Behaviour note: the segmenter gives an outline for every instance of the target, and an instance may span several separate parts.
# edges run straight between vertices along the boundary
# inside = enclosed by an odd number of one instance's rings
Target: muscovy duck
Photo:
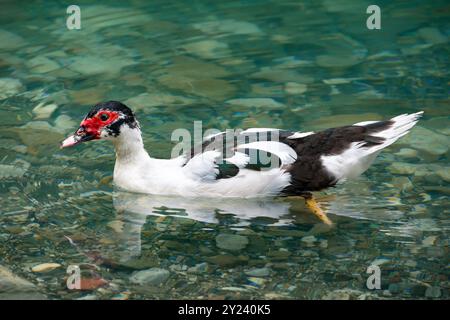
[[[324,223],[331,225],[331,221],[321,209],[315,200],[311,192],[322,190],[358,176],[367,170],[381,150],[387,147],[404,135],[416,124],[423,111],[411,114],[403,114],[386,121],[367,121],[317,132],[295,132],[271,128],[252,128],[233,134],[232,140],[234,144],[225,151],[214,143],[226,137],[229,132],[223,132],[209,136],[204,139],[200,148],[194,148],[189,152],[171,159],[158,159],[150,157],[144,147],[139,124],[132,110],[119,101],[109,101],[95,105],[85,117],[77,131],[61,143],[61,148],[73,146],[83,142],[94,140],[111,140],[115,148],[116,156],[113,178],[115,186],[128,191],[142,193],[191,197],[238,197],[242,198],[272,196],[300,196],[305,198],[307,207]],[[264,169],[251,157],[250,150],[262,151],[277,157],[277,166]],[[235,141],[248,141],[250,136],[252,141],[239,144]],[[224,157],[231,150],[232,156]],[[243,136],[248,140],[235,139]]]

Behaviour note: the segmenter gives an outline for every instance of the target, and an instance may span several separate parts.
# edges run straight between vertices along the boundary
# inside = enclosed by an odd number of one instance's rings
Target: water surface
[[[382,30],[366,29],[366,1],[321,1],[193,1],[189,2],[135,1],[97,5],[78,0],[82,15],[81,30],[66,29],[66,7],[60,1],[2,1],[0,15],[0,266],[33,283],[36,291],[51,299],[178,299],[246,298],[257,299],[317,299],[326,298],[379,299],[448,298],[449,280],[449,139],[449,7],[447,1],[377,2],[382,11]],[[186,199],[140,195],[114,191],[111,181],[114,159],[113,147],[106,142],[88,143],[69,150],[58,150],[61,139],[75,130],[80,120],[94,103],[112,99],[123,101],[137,112],[148,152],[154,157],[168,157],[174,143],[169,140],[175,128],[193,129],[193,121],[202,121],[204,128],[278,127],[293,130],[309,131],[364,121],[385,119],[403,113],[424,110],[426,115],[409,135],[386,149],[362,178],[318,195],[336,227],[327,229],[306,210],[301,199],[234,200]],[[65,280],[68,265],[80,265],[85,278],[93,279],[91,291],[68,290]],[[381,266],[381,290],[366,289],[366,268],[373,263]],[[46,273],[30,271],[33,266],[55,262],[62,266]],[[139,271],[152,269],[153,283],[142,284]]]

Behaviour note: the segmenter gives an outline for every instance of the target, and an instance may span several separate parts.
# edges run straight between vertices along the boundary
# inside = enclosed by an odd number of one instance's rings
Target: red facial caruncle
[[[84,130],[84,132],[76,132],[79,134],[85,134],[93,136],[93,139],[100,139],[100,132],[102,128],[114,122],[119,116],[117,112],[113,111],[105,110],[101,110],[94,116],[90,118],[86,118],[81,122],[79,130]]]
[[[119,117],[119,113],[115,111],[105,110],[100,110],[93,116],[85,118],[81,123],[78,129],[75,133],[64,140],[61,144],[61,148],[71,147],[78,144],[82,142],[93,140],[97,140],[101,138],[101,132],[104,127],[109,125],[116,121]]]

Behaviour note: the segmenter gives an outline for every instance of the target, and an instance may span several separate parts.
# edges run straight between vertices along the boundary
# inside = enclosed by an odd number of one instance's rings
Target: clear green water
[[[122,1],[122,5],[93,5],[80,0],[82,31],[65,29],[66,9],[62,2],[32,1],[3,1],[0,5],[0,205],[0,265],[34,284],[35,290],[52,299],[226,298],[317,299],[328,297],[387,299],[430,298],[448,299],[449,295],[449,129],[449,6],[447,1],[377,1],[382,11],[382,30],[368,30],[365,26],[367,1],[319,1],[196,1],[172,3],[165,1]],[[384,151],[362,178],[324,193],[321,202],[336,226],[328,230],[304,209],[303,200],[231,201],[198,201],[116,193],[110,181],[114,162],[113,147],[105,142],[89,143],[70,150],[58,150],[59,141],[73,130],[93,103],[113,99],[127,102],[138,114],[148,151],[155,157],[168,157],[171,149],[170,134],[176,128],[192,129],[194,120],[202,120],[205,128],[277,127],[308,131],[424,110],[425,116],[411,134]],[[91,291],[68,290],[64,282],[68,265],[81,265],[84,277],[103,277],[108,285]],[[373,263],[381,265],[381,290],[366,289],[366,268]],[[153,267],[164,269],[154,284],[134,284],[135,272]],[[41,263],[59,263],[61,267],[46,273],[31,272],[30,268]],[[261,106],[252,100],[236,103],[231,99],[266,98]],[[58,107],[35,108],[40,102]],[[223,234],[234,235],[229,242]]]

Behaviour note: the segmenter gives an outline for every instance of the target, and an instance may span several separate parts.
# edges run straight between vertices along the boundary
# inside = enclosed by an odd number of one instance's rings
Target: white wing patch
[[[253,142],[237,146],[236,149],[256,149],[260,150],[274,154],[281,160],[282,164],[289,164],[293,163],[297,159],[297,155],[295,151],[290,147],[286,144],[274,141],[256,141],[258,142]]]
[[[297,139],[301,138],[314,134],[314,132],[310,131],[312,132],[296,132],[293,134],[287,137],[287,139]]]
[[[200,180],[211,181],[215,180],[216,176],[218,175],[219,171],[217,167],[216,159],[221,156],[221,152],[213,150],[202,153],[195,156],[190,160],[187,163],[183,168],[184,174],[188,176],[194,180]]]
[[[225,158],[226,161],[235,165],[239,168],[243,168],[249,163],[250,159],[250,158],[247,154],[239,152],[235,152],[235,153],[233,156],[229,158]]]

